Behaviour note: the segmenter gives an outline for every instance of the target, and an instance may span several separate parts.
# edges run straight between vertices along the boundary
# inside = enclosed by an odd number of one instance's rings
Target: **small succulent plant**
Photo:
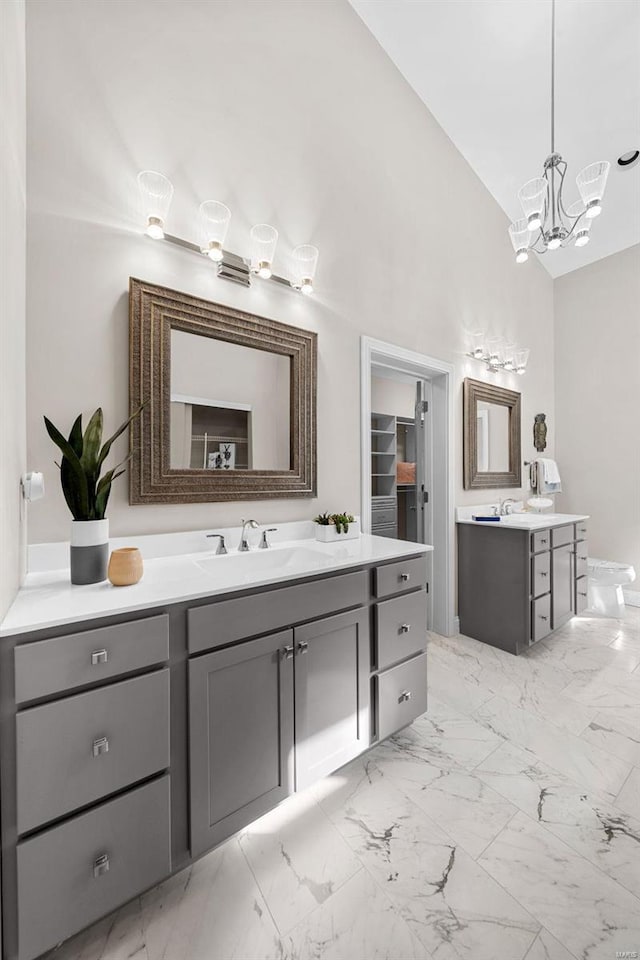
[[[313,522],[324,526],[335,525],[337,533],[347,533],[349,528],[349,524],[354,522],[354,516],[346,512],[331,514],[325,512],[317,516]]]
[[[81,414],[75,419],[68,440],[48,418],[44,417],[45,425],[49,436],[63,453],[59,466],[63,494],[74,519],[83,521],[104,519],[112,482],[126,471],[122,468],[130,460],[131,454],[115,467],[100,476],[103,464],[115,440],[125,431],[132,421],[142,411],[142,406],[133,413],[103,445],[102,441],[103,425],[103,413],[101,408],[96,409],[83,433]]]

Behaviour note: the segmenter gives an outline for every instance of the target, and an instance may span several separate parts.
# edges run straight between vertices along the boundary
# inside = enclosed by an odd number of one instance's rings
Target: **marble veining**
[[[613,960],[617,952],[640,950],[640,675],[634,659],[640,645],[640,610],[628,608],[623,621],[578,618],[541,647],[517,658],[464,637],[430,637],[429,710],[411,726],[300,795],[294,796],[193,865],[51,952],[50,960],[465,960]]]

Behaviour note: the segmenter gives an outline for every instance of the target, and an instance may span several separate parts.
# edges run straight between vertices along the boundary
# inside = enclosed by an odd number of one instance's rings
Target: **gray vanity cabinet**
[[[369,693],[369,610],[364,608],[295,628],[295,768],[296,790],[303,789],[348,762],[367,748],[370,740]]]
[[[497,529],[491,524],[459,523],[458,528],[458,602],[461,633],[516,654],[528,648],[531,644],[546,638],[584,608],[586,600],[586,523],[582,521],[534,531],[514,528]]]
[[[188,667],[189,689],[190,825],[192,857],[204,852],[269,810],[293,791],[294,749],[293,687],[294,669],[293,630],[285,631],[190,659]]]

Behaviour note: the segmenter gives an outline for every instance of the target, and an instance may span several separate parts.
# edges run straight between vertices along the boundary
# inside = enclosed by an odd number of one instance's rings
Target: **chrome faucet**
[[[220,534],[208,534],[206,538],[217,538],[218,540],[216,551],[215,550],[216,555],[227,555],[227,549],[225,543],[225,539],[224,535]]]
[[[269,528],[262,531],[262,538],[258,549],[266,549],[270,548],[270,544],[266,535],[272,532],[276,532],[278,528]]]
[[[511,505],[517,502],[514,498],[507,498],[500,502],[500,516],[509,516],[512,512]]]
[[[254,520],[246,520],[242,519],[242,529],[240,543],[238,548],[239,552],[248,552],[250,549],[246,535],[246,528],[249,527],[252,529],[258,528],[258,523]]]

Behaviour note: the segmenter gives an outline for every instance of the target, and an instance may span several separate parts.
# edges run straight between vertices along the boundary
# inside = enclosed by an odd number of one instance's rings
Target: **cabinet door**
[[[369,610],[360,609],[299,627],[295,631],[295,718],[296,740],[296,789],[300,790],[340,767],[368,748],[370,742],[369,689],[370,648],[369,639]]]
[[[553,629],[555,630],[572,616],[575,608],[574,579],[574,549],[572,543],[552,550],[553,573],[552,578],[552,595]]]
[[[289,630],[189,660],[189,706],[191,853],[195,856],[218,843],[267,811],[293,790],[293,632]]]

